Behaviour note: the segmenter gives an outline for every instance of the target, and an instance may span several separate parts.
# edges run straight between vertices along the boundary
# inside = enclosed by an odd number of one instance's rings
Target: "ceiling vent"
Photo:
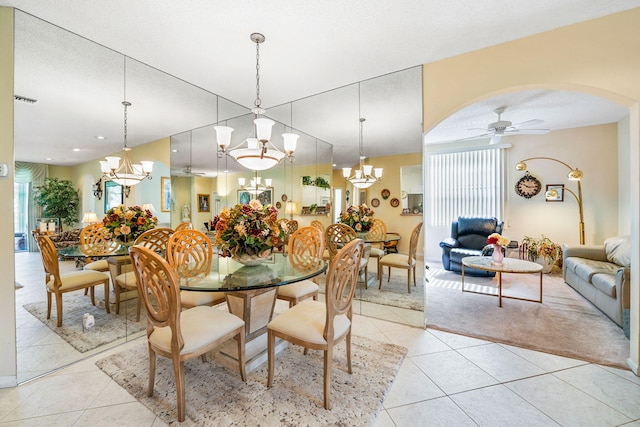
[[[14,99],[18,101],[24,102],[29,104],[33,104],[37,102],[37,100],[19,95],[14,95]]]

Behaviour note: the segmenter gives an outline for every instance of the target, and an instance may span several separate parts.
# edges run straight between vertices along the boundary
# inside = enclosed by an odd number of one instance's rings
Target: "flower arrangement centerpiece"
[[[354,229],[358,233],[365,233],[369,231],[373,224],[374,218],[373,219],[374,211],[365,204],[357,206],[351,206],[345,211],[341,212],[339,222],[347,225]]]
[[[493,233],[488,236],[486,243],[493,245],[492,263],[500,266],[503,262],[504,257],[503,248],[510,243],[510,239],[497,233]]]
[[[562,250],[561,245],[555,243],[547,237],[543,235],[539,238],[533,238],[526,235],[521,243],[524,245],[529,261],[538,262],[542,259],[547,264],[543,266],[548,268],[543,272],[549,272],[555,264],[562,256]]]
[[[231,257],[246,265],[257,265],[270,255],[274,249],[279,249],[284,245],[285,232],[277,222],[278,210],[270,205],[263,206],[259,200],[252,200],[247,204],[237,204],[229,210],[225,207],[212,221],[212,230],[216,231],[214,245],[219,249],[221,257]]]
[[[138,206],[125,207],[124,204],[110,209],[106,213],[103,222],[104,227],[108,229],[117,240],[124,242],[133,242],[141,234],[146,231],[156,227],[158,220],[150,211]]]

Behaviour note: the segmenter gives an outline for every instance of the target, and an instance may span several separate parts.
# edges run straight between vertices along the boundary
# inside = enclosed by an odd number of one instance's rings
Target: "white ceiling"
[[[34,22],[24,23],[25,32],[16,34],[16,94],[39,99],[34,106],[16,102],[16,160],[44,162],[43,157],[52,157],[53,164],[74,164],[100,157],[122,146],[122,61],[117,52],[157,68],[152,70],[130,59],[127,63],[127,97],[133,104],[130,113],[130,146],[214,122],[224,114],[231,116],[246,112],[255,99],[255,45],[248,39],[251,32],[265,33],[266,41],[261,47],[261,97],[264,107],[277,106],[337,88],[344,89],[294,103],[293,126],[334,145],[334,161],[340,165],[357,162],[358,116],[367,114],[364,151],[370,156],[420,151],[420,111],[416,116],[413,98],[408,103],[400,94],[394,99],[387,97],[389,88],[403,87],[403,81],[370,80],[372,86],[381,82],[377,95],[358,113],[353,83],[544,31],[640,6],[640,0],[614,0],[600,3],[590,0],[541,1],[488,0],[473,2],[458,0],[409,0],[395,3],[387,0],[323,1],[219,1],[119,0],[107,2],[95,0],[19,1],[0,0],[0,6],[11,6],[116,51],[109,51]],[[626,109],[603,100],[579,94],[564,92],[537,91],[503,96],[478,103],[456,113],[427,135],[428,143],[468,137],[495,120],[494,107],[508,106],[502,118],[516,123],[534,119],[544,120],[540,128],[556,129],[615,122],[627,114]],[[390,143],[383,130],[395,134],[406,128],[419,135],[400,143]],[[334,94],[350,92],[349,114],[342,112],[340,103],[330,103]],[[267,111],[289,126],[289,105]],[[223,101],[225,109],[211,93],[218,94],[241,105]],[[108,139],[99,143],[92,137],[104,133]],[[184,81],[179,82],[157,71],[162,70]],[[373,106],[379,104],[388,109],[383,113]],[[408,84],[407,96],[417,95]],[[72,146],[82,150],[72,154]],[[329,110],[334,116],[321,115]]]

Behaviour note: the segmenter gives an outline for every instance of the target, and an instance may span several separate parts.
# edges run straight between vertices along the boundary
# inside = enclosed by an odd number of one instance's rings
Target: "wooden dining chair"
[[[351,350],[352,302],[356,287],[357,278],[364,246],[362,239],[356,239],[343,246],[334,257],[334,262],[330,264],[326,282],[326,297],[325,302],[313,301],[304,301],[279,315],[269,323],[267,328],[268,342],[268,373],[267,388],[273,385],[276,337],[309,349],[322,350],[324,354],[324,408],[331,409],[330,400],[331,376],[334,345],[345,339],[348,372],[352,374]]]
[[[200,231],[191,229],[183,229],[174,233],[169,239],[167,243],[167,261],[174,269],[181,265],[192,264],[192,268],[184,271],[190,277],[206,276],[210,271],[213,258],[213,246],[208,236]],[[225,296],[224,292],[211,292],[189,291],[183,290],[181,293],[181,301],[182,307],[186,309],[201,305],[212,306],[225,302]]]
[[[110,231],[100,222],[84,227],[80,233],[80,249],[86,256],[87,262],[82,269],[106,272],[110,270],[106,259],[99,259],[91,262],[91,257],[102,257],[115,251],[118,247],[119,243],[113,239]]]
[[[134,241],[134,245],[143,246],[159,254],[165,259],[166,253],[167,242],[174,232],[171,228],[158,227],[146,231],[139,235]],[[136,277],[129,265],[129,268],[125,267],[124,270],[128,270],[112,277],[116,299],[116,314],[120,314],[121,292],[126,291],[137,290]],[[136,321],[140,321],[141,307],[140,297],[137,302],[136,313]]]
[[[312,259],[321,259],[324,251],[324,246],[322,234],[317,228],[311,227],[302,227],[295,231],[290,237],[288,245],[287,253],[295,269],[297,264],[302,264],[306,256]],[[319,287],[317,283],[317,276],[312,280],[304,280],[281,286],[277,288],[277,298],[289,302],[289,308],[303,300],[309,298],[318,299],[318,295]],[[304,268],[303,264],[298,268]]]
[[[386,265],[388,268],[388,282],[390,281],[391,267],[405,269],[407,270],[407,277],[408,293],[411,293],[411,276],[413,271],[413,276],[414,286],[416,286],[416,251],[421,229],[423,224],[421,221],[420,223],[416,225],[412,231],[409,247],[409,253],[406,255],[397,253],[384,255],[379,261],[378,273],[379,279],[379,290],[382,286],[382,270]]]
[[[37,240],[42,258],[44,270],[46,274],[45,278],[45,282],[47,293],[47,319],[51,319],[52,299],[52,294],[56,296],[57,326],[62,327],[63,311],[63,302],[62,295],[65,293],[89,288],[91,297],[92,304],[95,305],[94,287],[101,284],[104,285],[105,312],[110,313],[109,302],[109,276],[102,272],[90,270],[82,270],[61,274],[59,269],[58,252],[48,235],[38,235]]]
[[[379,264],[380,260],[385,254],[383,246],[384,240],[386,237],[386,227],[385,222],[378,218],[375,218],[373,224],[368,233],[369,238],[374,242],[371,247],[369,257],[376,259],[376,271],[379,272],[380,268]]]
[[[182,422],[185,418],[185,391],[184,362],[205,354],[230,339],[235,338],[238,346],[238,367],[242,381],[246,382],[245,359],[245,324],[242,319],[225,311],[206,306],[200,306],[187,310],[181,310],[180,289],[177,275],[169,263],[153,250],[140,246],[133,245],[130,254],[139,294],[144,304],[147,321],[147,337],[149,356],[149,379],[147,395],[152,397],[155,380],[156,354],[172,359],[176,388],[178,421]]]
[[[325,238],[325,227],[323,223],[321,221],[317,220],[312,220],[310,224],[310,226],[316,228],[321,231],[324,246],[325,246],[323,253],[322,259],[329,261],[330,257],[330,255],[326,245]]]
[[[329,251],[329,262],[332,263],[335,256],[341,247],[358,237],[354,229],[347,225],[340,223],[328,225],[325,231],[325,244]],[[370,251],[370,244],[367,244],[361,260],[359,272],[364,272],[365,284],[368,276],[368,262]]]

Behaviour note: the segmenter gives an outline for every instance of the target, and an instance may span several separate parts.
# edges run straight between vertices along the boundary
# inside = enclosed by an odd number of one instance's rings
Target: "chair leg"
[[[62,302],[62,296],[60,293],[56,293],[56,300],[57,320],[57,326],[60,327],[62,326],[62,317],[63,313]]]
[[[352,374],[351,351],[351,329],[349,329],[348,333],[347,333],[345,341],[346,349],[347,362],[348,372],[350,374]]]
[[[245,330],[246,326],[240,330],[237,338],[238,346],[238,351],[239,369],[242,381],[247,382],[246,373],[245,336],[246,331]]]
[[[267,333],[268,335],[268,375],[267,386],[269,389],[272,385],[274,373],[275,346],[275,336],[270,329]]]
[[[47,319],[50,319],[51,317],[52,301],[52,297],[50,292],[47,292]]]
[[[330,400],[330,394],[332,359],[332,346],[328,346],[328,348],[324,352],[324,406],[327,410],[331,409]]]
[[[156,362],[156,355],[149,344],[149,379],[147,392],[147,396],[151,397],[153,394],[155,378]]]
[[[414,287],[415,286],[417,286],[416,279],[416,268],[414,265],[413,270]]]
[[[185,417],[185,396],[184,373],[184,362],[180,360],[174,359],[173,362],[175,380],[177,399],[177,403],[178,421],[180,422],[184,421]]]
[[[119,285],[116,283],[114,283],[115,301],[115,313],[118,314],[120,313],[120,285]]]
[[[93,306],[97,305],[95,303],[95,287],[93,286],[89,288],[90,290],[90,296],[92,304]],[[105,298],[108,298],[108,295],[105,291]],[[107,290],[108,292],[108,288],[107,286]]]
[[[104,284],[104,297],[106,313],[108,314],[110,313],[109,294],[110,293],[109,280],[107,279]],[[93,291],[93,286],[92,289]],[[92,295],[93,297],[93,292]]]
[[[379,289],[381,289],[382,283],[382,266],[380,265],[378,265],[378,273],[379,285]]]
[[[407,271],[408,277],[407,276],[408,283],[407,281],[408,287],[408,292],[410,295],[411,291],[410,285],[411,281],[411,269],[410,267]]]
[[[391,266],[389,266],[388,269],[388,282],[390,282]]]

